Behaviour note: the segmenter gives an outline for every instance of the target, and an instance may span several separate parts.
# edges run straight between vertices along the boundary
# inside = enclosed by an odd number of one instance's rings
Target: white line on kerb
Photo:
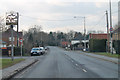
[[[81,69],[85,72],[88,72],[84,69]]]

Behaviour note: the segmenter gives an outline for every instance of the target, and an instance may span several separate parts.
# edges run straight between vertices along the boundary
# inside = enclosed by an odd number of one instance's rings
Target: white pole
[[[84,49],[86,52],[86,33],[85,22],[85,16],[84,18]]]
[[[109,1],[110,5],[110,29],[112,28],[112,19],[111,6],[111,0]],[[113,44],[112,39],[112,30],[110,30],[110,34],[111,38],[111,52],[113,55],[113,49],[112,42]]]

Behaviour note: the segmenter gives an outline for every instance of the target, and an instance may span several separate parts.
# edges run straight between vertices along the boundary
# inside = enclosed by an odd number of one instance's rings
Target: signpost
[[[22,56],[22,45],[23,39],[18,40],[20,41],[21,47],[21,58]]]
[[[13,37],[13,29],[14,25],[17,25],[18,23],[18,17],[17,19],[18,16],[16,12],[11,11],[11,12],[6,13],[6,25],[10,25],[11,31],[11,58],[13,62],[14,58],[14,47],[13,44],[14,46]]]

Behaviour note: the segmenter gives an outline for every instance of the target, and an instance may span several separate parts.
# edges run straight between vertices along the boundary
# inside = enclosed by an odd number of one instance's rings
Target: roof
[[[2,37],[6,37],[11,36],[11,28],[8,28],[10,29],[6,29],[8,30],[2,33]],[[17,35],[17,31],[16,31],[13,29],[12,28],[13,32],[13,36],[16,37],[17,37],[18,34],[21,39],[23,35],[22,32],[18,32],[18,33]]]

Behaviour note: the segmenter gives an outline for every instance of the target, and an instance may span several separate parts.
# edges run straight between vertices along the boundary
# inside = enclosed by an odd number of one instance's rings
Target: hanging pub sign
[[[18,14],[17,13],[12,11],[13,12],[6,13],[6,25],[17,25],[18,21],[17,23],[18,19]]]

